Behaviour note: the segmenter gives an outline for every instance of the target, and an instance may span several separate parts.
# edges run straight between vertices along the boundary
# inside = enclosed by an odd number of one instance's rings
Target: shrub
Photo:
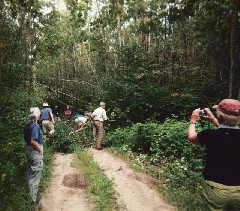
[[[75,125],[70,122],[65,121],[57,122],[55,126],[55,131],[54,136],[47,139],[48,144],[52,146],[53,150],[60,152],[64,152],[68,153],[73,151],[76,145],[79,145],[87,147],[92,146],[93,142],[92,129],[92,125],[90,124],[86,124],[86,125],[83,129],[78,131],[79,132],[74,132],[74,126]]]

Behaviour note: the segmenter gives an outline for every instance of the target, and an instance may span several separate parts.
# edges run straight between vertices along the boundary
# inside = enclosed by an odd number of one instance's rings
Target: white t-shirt
[[[95,109],[93,113],[92,114],[94,120],[98,120],[103,122],[104,121],[108,119],[108,117],[107,117],[105,109],[102,108],[102,107],[98,107],[100,108]]]
[[[85,124],[87,122],[87,118],[83,116],[84,117],[78,117],[75,119],[75,123],[80,124],[78,125]]]

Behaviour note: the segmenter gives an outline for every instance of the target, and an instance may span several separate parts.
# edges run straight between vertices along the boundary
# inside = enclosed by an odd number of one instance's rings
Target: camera
[[[203,109],[199,111],[199,116],[202,117],[205,115],[204,110],[205,109]]]

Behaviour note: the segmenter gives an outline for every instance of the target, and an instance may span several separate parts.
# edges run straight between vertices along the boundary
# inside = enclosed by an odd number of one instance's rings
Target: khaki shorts
[[[46,134],[53,130],[54,128],[54,126],[52,122],[48,120],[43,120],[42,123],[43,133]]]
[[[206,210],[215,211],[221,211],[230,210],[239,211],[240,209],[240,186],[228,186],[217,183],[211,181],[205,180],[203,193],[205,202],[206,202]]]

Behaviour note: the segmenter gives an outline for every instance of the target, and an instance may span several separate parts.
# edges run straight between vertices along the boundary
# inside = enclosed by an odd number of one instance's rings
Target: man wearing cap
[[[101,150],[102,149],[102,145],[104,137],[104,127],[103,123],[108,120],[108,118],[106,114],[105,107],[105,103],[100,101],[99,108],[95,109],[93,113],[92,112],[92,117],[94,121],[94,127],[95,125],[93,132],[94,137],[96,134],[96,129],[98,132],[97,147],[96,145],[97,150]]]
[[[213,106],[216,111],[216,119],[208,108],[204,108],[204,114],[203,118],[211,121],[219,128],[215,129],[210,129],[204,130],[197,134],[195,127],[200,118],[199,113],[200,109],[196,109],[192,112],[191,119],[188,131],[188,140],[195,144],[205,145],[207,154],[204,172],[204,179],[205,181],[203,193],[207,208],[207,210],[215,211],[226,210],[231,207],[234,210],[240,210],[240,130],[238,126],[240,122],[240,101],[233,99],[224,99],[217,105]]]
[[[30,109],[30,114],[31,122],[27,124],[26,125],[24,129],[24,139],[26,143],[25,151],[28,163],[27,181],[30,192],[31,202],[33,205],[37,205],[37,197],[38,189],[42,173],[43,167],[43,136],[42,131],[39,124],[38,125],[38,121],[40,117],[40,109],[36,107]]]
[[[44,134],[48,134],[52,135],[54,132],[54,125],[55,123],[53,115],[52,110],[49,106],[48,103],[43,103],[43,109],[41,111],[41,116],[40,116],[42,123],[43,130]]]

